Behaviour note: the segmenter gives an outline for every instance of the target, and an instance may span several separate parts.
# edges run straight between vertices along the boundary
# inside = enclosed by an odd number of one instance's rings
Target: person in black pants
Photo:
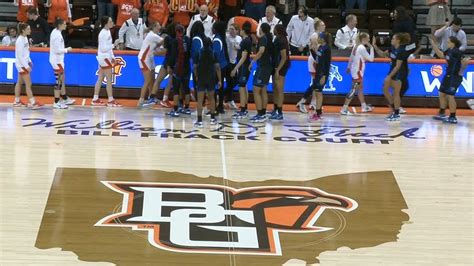
[[[195,79],[197,90],[197,120],[194,125],[195,127],[202,128],[203,124],[202,114],[205,97],[205,94],[207,94],[209,101],[211,116],[210,122],[212,126],[218,123],[215,117],[215,102],[214,97],[216,82],[216,76],[217,78],[217,84],[220,88],[222,81],[220,67],[218,61],[213,52],[211,40],[206,37],[203,40],[203,46],[197,54],[196,52],[193,61],[193,66]]]
[[[221,72],[221,77],[228,77],[230,76],[229,63],[228,49],[226,39],[226,25],[223,21],[218,21],[213,24],[212,28],[214,35],[214,37],[212,45],[215,57],[216,57],[219,63]],[[218,103],[216,111],[221,114],[225,113],[224,108],[224,98],[225,94],[224,89],[224,81],[218,89]],[[229,80],[226,78],[226,82],[229,83]]]

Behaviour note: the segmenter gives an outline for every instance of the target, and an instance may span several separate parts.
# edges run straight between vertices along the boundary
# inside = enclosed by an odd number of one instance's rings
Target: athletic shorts
[[[190,74],[188,73],[186,74],[184,74],[183,77],[178,77],[177,75],[173,75],[172,83],[173,87],[173,91],[175,94],[179,94],[180,93],[180,89],[183,89],[184,94],[186,95],[190,94],[189,82],[190,80]]]
[[[321,83],[322,76],[316,76],[312,81],[312,83],[311,88],[317,92],[322,92],[326,84],[326,83],[322,84]],[[327,78],[326,77],[326,82],[327,82]]]
[[[30,61],[29,65],[30,67],[30,71],[27,71],[29,70],[25,67],[19,67],[18,64],[15,64],[16,67],[19,74],[20,75],[24,75],[29,74],[32,70],[32,64]]]
[[[450,95],[454,96],[456,93],[461,84],[462,84],[463,78],[462,76],[456,75],[452,76],[446,75],[443,80],[440,88],[440,92],[442,92],[448,95]]]
[[[283,67],[280,69],[279,74],[281,76],[285,77],[290,67],[290,64],[289,63],[285,63]]]
[[[50,63],[55,73],[64,73],[64,62],[59,60],[50,60]]]
[[[216,86],[216,82],[210,81],[208,82],[198,82],[197,87],[197,91],[200,92],[211,92],[215,90]]]
[[[364,72],[362,71],[360,71],[356,69],[351,69],[351,74],[352,80],[358,82],[362,82],[363,80]]]
[[[97,58],[99,65],[101,69],[109,69],[113,68],[114,64],[114,60],[113,58],[98,56]]]
[[[250,71],[248,70],[248,66],[243,65],[242,68],[241,66],[237,75],[237,83],[239,87],[246,87],[250,76]]]
[[[141,58],[140,57],[138,61],[139,65],[139,66],[142,71],[150,71],[154,70],[156,65],[155,64],[154,58],[151,56],[147,56],[147,57],[143,59]]]
[[[253,85],[257,87],[261,87],[262,88],[268,85],[269,83],[270,78],[273,72],[273,68],[270,66],[258,66],[253,78]]]
[[[399,81],[403,82],[401,81],[408,79],[408,73],[398,72],[400,73],[395,74],[392,78],[393,81]]]

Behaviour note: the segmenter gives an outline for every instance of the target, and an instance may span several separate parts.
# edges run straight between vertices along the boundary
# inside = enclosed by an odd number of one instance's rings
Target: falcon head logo
[[[306,187],[278,186],[252,187],[237,189],[228,186],[163,183],[149,183],[102,181],[104,185],[123,195],[121,211],[110,215],[97,222],[95,226],[129,227],[133,230],[148,230],[148,242],[158,248],[175,252],[196,253],[212,253],[270,255],[282,255],[279,232],[299,233],[322,232],[333,229],[326,227],[318,227],[317,220],[324,211],[336,211],[350,212],[356,209],[358,205],[354,200],[343,196],[331,194],[316,188]]]
[[[122,57],[118,56],[119,57],[115,57],[115,58],[112,64],[113,64],[112,71],[112,84],[115,85],[117,81],[117,77],[121,76],[122,74],[123,69],[126,67],[126,62]],[[106,85],[107,84],[107,80],[105,77],[104,80],[103,79],[102,84]],[[99,70],[96,71],[96,77],[99,73]]]

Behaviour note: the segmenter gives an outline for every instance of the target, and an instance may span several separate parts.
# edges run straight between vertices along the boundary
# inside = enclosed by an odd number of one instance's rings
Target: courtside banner
[[[436,97],[445,71],[445,65],[443,60],[413,60],[410,64],[409,89],[406,96]],[[97,78],[98,65],[95,50],[76,49],[65,55],[66,82],[67,86],[82,86],[89,87],[94,86]],[[113,81],[114,87],[121,88],[139,89],[143,83],[143,77],[138,65],[137,53],[128,51],[115,51],[117,65],[113,68]],[[311,83],[306,57],[294,57],[291,61],[291,67],[286,77],[285,93],[303,93]],[[331,66],[330,75],[325,90],[325,94],[343,95],[347,94],[351,86],[351,76],[346,73],[347,63],[347,58],[334,58]],[[33,84],[42,85],[53,85],[55,81],[52,69],[49,63],[48,49],[42,48],[32,48],[31,57],[33,64],[32,78]],[[383,81],[389,70],[389,62],[385,59],[376,59],[376,62],[367,64],[364,80],[364,90],[367,95],[382,95]],[[2,47],[0,51],[0,84],[13,84],[17,79],[17,72],[15,66],[15,54],[13,49]],[[457,96],[462,97],[474,98],[474,60],[464,73],[463,82],[458,91]],[[155,57],[157,74],[161,67],[162,57]],[[167,84],[168,78],[162,84],[162,88]],[[247,86],[251,89],[252,79]],[[268,90],[271,91],[271,83]]]

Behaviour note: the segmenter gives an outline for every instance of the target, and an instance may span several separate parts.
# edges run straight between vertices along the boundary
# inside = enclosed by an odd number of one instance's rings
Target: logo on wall
[[[333,83],[335,79],[339,82],[342,82],[343,78],[343,77],[339,71],[339,67],[335,65],[331,64],[330,69],[328,80],[324,89],[323,90],[328,92],[331,91],[336,91],[336,88]]]
[[[115,85],[117,81],[117,77],[123,76],[122,75],[122,71],[126,66],[126,62],[122,57],[118,56],[119,57],[115,57],[114,65],[112,68],[112,84]],[[107,83],[107,79],[106,76],[102,82],[102,84],[106,85]],[[96,73],[97,76],[99,74],[99,70],[97,70]]]
[[[441,85],[441,81],[444,73],[444,69],[442,65],[433,65],[430,69],[430,71],[421,71],[421,75],[423,83],[424,88],[426,92],[431,93],[435,91],[440,89]],[[463,88],[468,93],[473,93],[474,79],[474,72],[466,72],[463,78],[461,85],[458,90]]]
[[[354,249],[375,247],[388,242],[396,242],[402,226],[410,218],[405,211],[408,207],[392,172],[388,171],[353,173],[319,177],[315,168],[315,176],[306,178],[289,176],[287,181],[259,175],[258,181],[239,182],[212,176],[206,178],[178,172],[136,170],[71,168],[58,168],[50,191],[35,245],[39,249],[57,248],[75,253],[80,261],[107,262],[121,265],[130,264],[143,265],[154,261],[164,265],[229,265],[229,258],[234,258],[238,265],[281,265],[293,259],[304,261],[309,264],[318,262],[318,256],[323,252],[336,250],[341,247]]]
[[[130,227],[134,230],[147,230],[150,244],[161,249],[179,252],[272,255],[281,255],[282,251],[279,236],[279,232],[296,233],[321,232],[333,229],[316,226],[318,218],[325,210],[337,210],[349,212],[357,208],[357,203],[353,200],[342,196],[329,194],[316,188],[279,186],[267,187],[252,187],[240,189],[225,186],[181,184],[151,183],[104,182],[105,186],[123,195],[122,208],[120,212],[106,217],[99,221],[95,226]],[[227,235],[232,235],[232,242],[227,239]]]

